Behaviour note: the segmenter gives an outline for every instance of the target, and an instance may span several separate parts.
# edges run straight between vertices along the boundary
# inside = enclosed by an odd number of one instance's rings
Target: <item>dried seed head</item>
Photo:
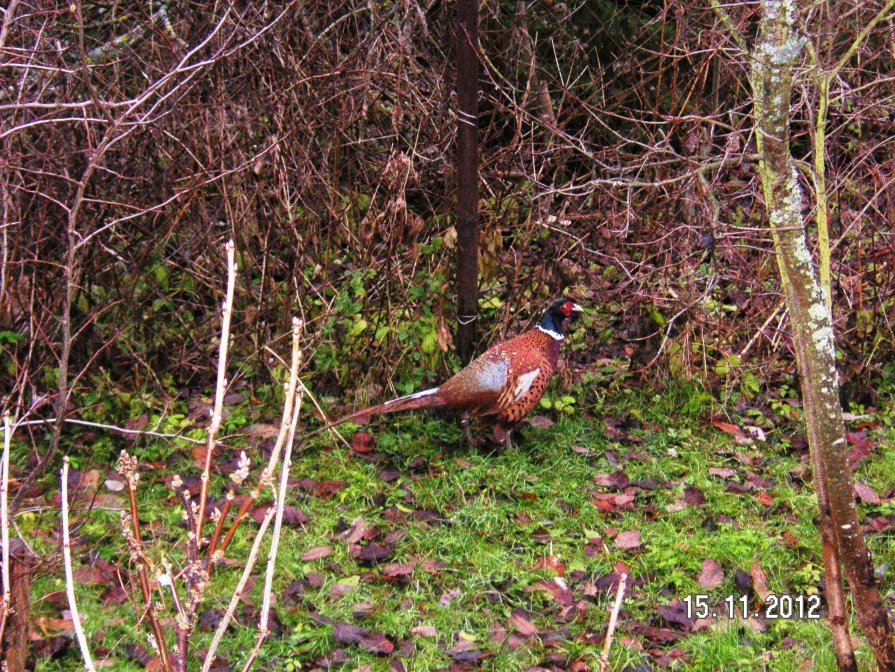
[[[131,488],[135,488],[139,478],[138,469],[138,460],[134,457],[128,454],[126,450],[122,450],[116,465],[116,471],[121,475],[126,478]]]
[[[249,469],[251,465],[251,462],[244,451],[241,451],[236,470],[230,474],[230,479],[237,485],[238,485],[245,481],[249,474]]]

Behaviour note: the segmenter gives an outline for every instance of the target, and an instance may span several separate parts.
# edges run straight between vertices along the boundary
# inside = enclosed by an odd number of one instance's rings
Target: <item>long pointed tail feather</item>
[[[429,409],[443,407],[446,403],[439,394],[440,388],[437,387],[417,392],[393,399],[380,404],[368,407],[351,413],[303,435],[306,438],[331,428],[361,417],[412,410]]]

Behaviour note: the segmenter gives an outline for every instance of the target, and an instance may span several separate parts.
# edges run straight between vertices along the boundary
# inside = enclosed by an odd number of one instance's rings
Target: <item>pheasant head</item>
[[[565,321],[576,317],[583,312],[583,308],[572,300],[564,297],[555,300],[551,303],[540,322],[537,328],[560,341],[565,335]]]

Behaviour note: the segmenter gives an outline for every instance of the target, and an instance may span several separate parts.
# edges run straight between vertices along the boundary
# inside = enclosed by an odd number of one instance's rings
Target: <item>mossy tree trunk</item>
[[[801,382],[803,406],[818,497],[822,538],[829,544],[831,536],[853,596],[857,617],[877,660],[879,671],[895,671],[895,645],[892,627],[875,581],[872,560],[861,531],[856,511],[853,484],[848,463],[836,368],[834,335],[831,312],[824,295],[807,244],[802,210],[802,195],[790,149],[790,100],[794,67],[804,42],[795,29],[793,0],[762,0],[762,13],[758,46],[753,50],[751,77],[760,173],[781,277],[792,324],[792,335]],[[841,657],[846,643],[837,640],[835,622],[833,626],[840,669],[855,669],[853,654],[850,661]],[[829,570],[838,570],[838,564],[825,553],[828,583],[836,580]]]

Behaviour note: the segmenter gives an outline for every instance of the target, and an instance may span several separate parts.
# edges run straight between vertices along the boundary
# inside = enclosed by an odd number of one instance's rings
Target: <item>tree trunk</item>
[[[479,75],[479,62],[477,54],[478,28],[478,0],[458,0],[456,43],[457,64],[456,75],[457,105],[457,223],[456,280],[457,302],[457,349],[465,365],[472,358],[475,340],[475,323],[478,312],[479,235],[480,229],[477,213],[478,189],[478,131],[477,122]]]
[[[764,0],[758,47],[753,52],[752,82],[761,177],[780,272],[792,324],[792,336],[801,381],[803,406],[819,504],[822,538],[832,535],[853,596],[857,618],[872,648],[881,672],[895,672],[895,644],[892,637],[892,627],[877,587],[871,558],[863,537],[856,512],[853,484],[848,464],[835,361],[835,345],[831,313],[822,291],[807,244],[801,211],[802,195],[789,147],[790,127],[790,100],[794,65],[804,41],[795,31],[792,0]],[[828,567],[826,579],[829,585],[837,580]],[[848,669],[855,669],[853,660],[838,661]]]
[[[13,540],[10,544],[10,601],[7,611],[3,616],[3,631],[0,643],[0,658],[7,672],[25,672],[29,651],[29,632],[31,562],[24,544],[18,540]]]

